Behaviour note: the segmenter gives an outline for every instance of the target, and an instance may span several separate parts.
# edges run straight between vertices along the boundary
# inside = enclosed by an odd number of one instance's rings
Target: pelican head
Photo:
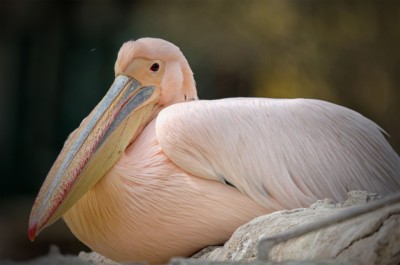
[[[151,38],[144,38],[136,41],[126,42],[120,49],[115,66],[115,79],[106,95],[75,131],[71,133],[45,180],[34,203],[30,216],[28,232],[29,237],[32,241],[42,230],[59,219],[92,187],[109,171],[118,160],[126,148],[133,142],[143,129],[158,113],[161,109],[169,105],[187,100],[198,99],[192,72],[187,61],[178,47],[164,40]]]

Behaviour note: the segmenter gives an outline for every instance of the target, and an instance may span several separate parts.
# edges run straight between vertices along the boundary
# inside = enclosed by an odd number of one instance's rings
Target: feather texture
[[[77,237],[94,251],[120,262],[137,261],[147,262],[151,264],[162,264],[167,262],[172,256],[188,256],[209,245],[217,245],[225,242],[236,228],[256,217],[271,211],[259,205],[234,188],[212,180],[207,180],[193,176],[172,163],[162,150],[155,135],[155,120],[148,125],[137,139],[124,153],[116,165],[64,215],[64,219],[73,233]]]
[[[347,108],[323,101],[308,99],[276,99],[236,98],[210,101],[203,100],[187,103],[179,103],[161,111],[157,119],[156,132],[162,148],[169,158],[181,168],[196,176],[223,182],[227,181],[261,205],[270,209],[284,209],[307,206],[316,200],[328,197],[338,201],[343,199],[349,190],[359,189],[384,194],[400,190],[400,158],[386,140],[380,127],[360,114]]]

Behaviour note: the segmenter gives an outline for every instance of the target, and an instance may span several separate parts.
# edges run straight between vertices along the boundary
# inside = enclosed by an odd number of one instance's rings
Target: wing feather
[[[232,99],[192,101],[173,105],[163,110],[157,117],[156,128],[157,137],[164,152],[173,162],[186,171],[196,176],[230,183],[262,205],[274,209],[289,208],[307,206],[316,199],[329,198],[342,201],[348,191],[360,189],[385,194],[400,190],[400,158],[386,140],[379,126],[360,114],[344,107],[323,101],[308,99],[277,99],[236,98]]]

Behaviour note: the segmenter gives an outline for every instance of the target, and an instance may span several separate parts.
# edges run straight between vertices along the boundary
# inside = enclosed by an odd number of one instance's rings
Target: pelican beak
[[[153,114],[160,96],[160,90],[154,86],[143,86],[138,80],[119,74],[105,96],[89,115],[69,137],[47,176],[39,192],[32,209],[29,222],[28,235],[32,241],[43,229],[58,220],[65,213],[95,184],[99,181],[118,160],[126,148],[137,136]]]

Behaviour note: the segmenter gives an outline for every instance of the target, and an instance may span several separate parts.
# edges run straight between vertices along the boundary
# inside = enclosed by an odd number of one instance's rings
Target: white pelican
[[[67,140],[45,181],[34,204],[29,223],[29,236],[32,240],[37,234],[62,216],[74,235],[96,252],[119,262],[144,261],[154,264],[166,262],[173,256],[188,256],[206,246],[224,243],[238,227],[255,217],[277,210],[307,206],[316,200],[328,197],[337,200],[343,200],[349,190],[360,189],[385,195],[400,190],[400,158],[386,140],[382,129],[372,121],[347,108],[323,101],[310,99],[237,98],[217,100],[198,100],[194,78],[188,63],[178,47],[162,39],[144,38],[125,43],[119,52],[115,67],[115,81],[103,99]]]

